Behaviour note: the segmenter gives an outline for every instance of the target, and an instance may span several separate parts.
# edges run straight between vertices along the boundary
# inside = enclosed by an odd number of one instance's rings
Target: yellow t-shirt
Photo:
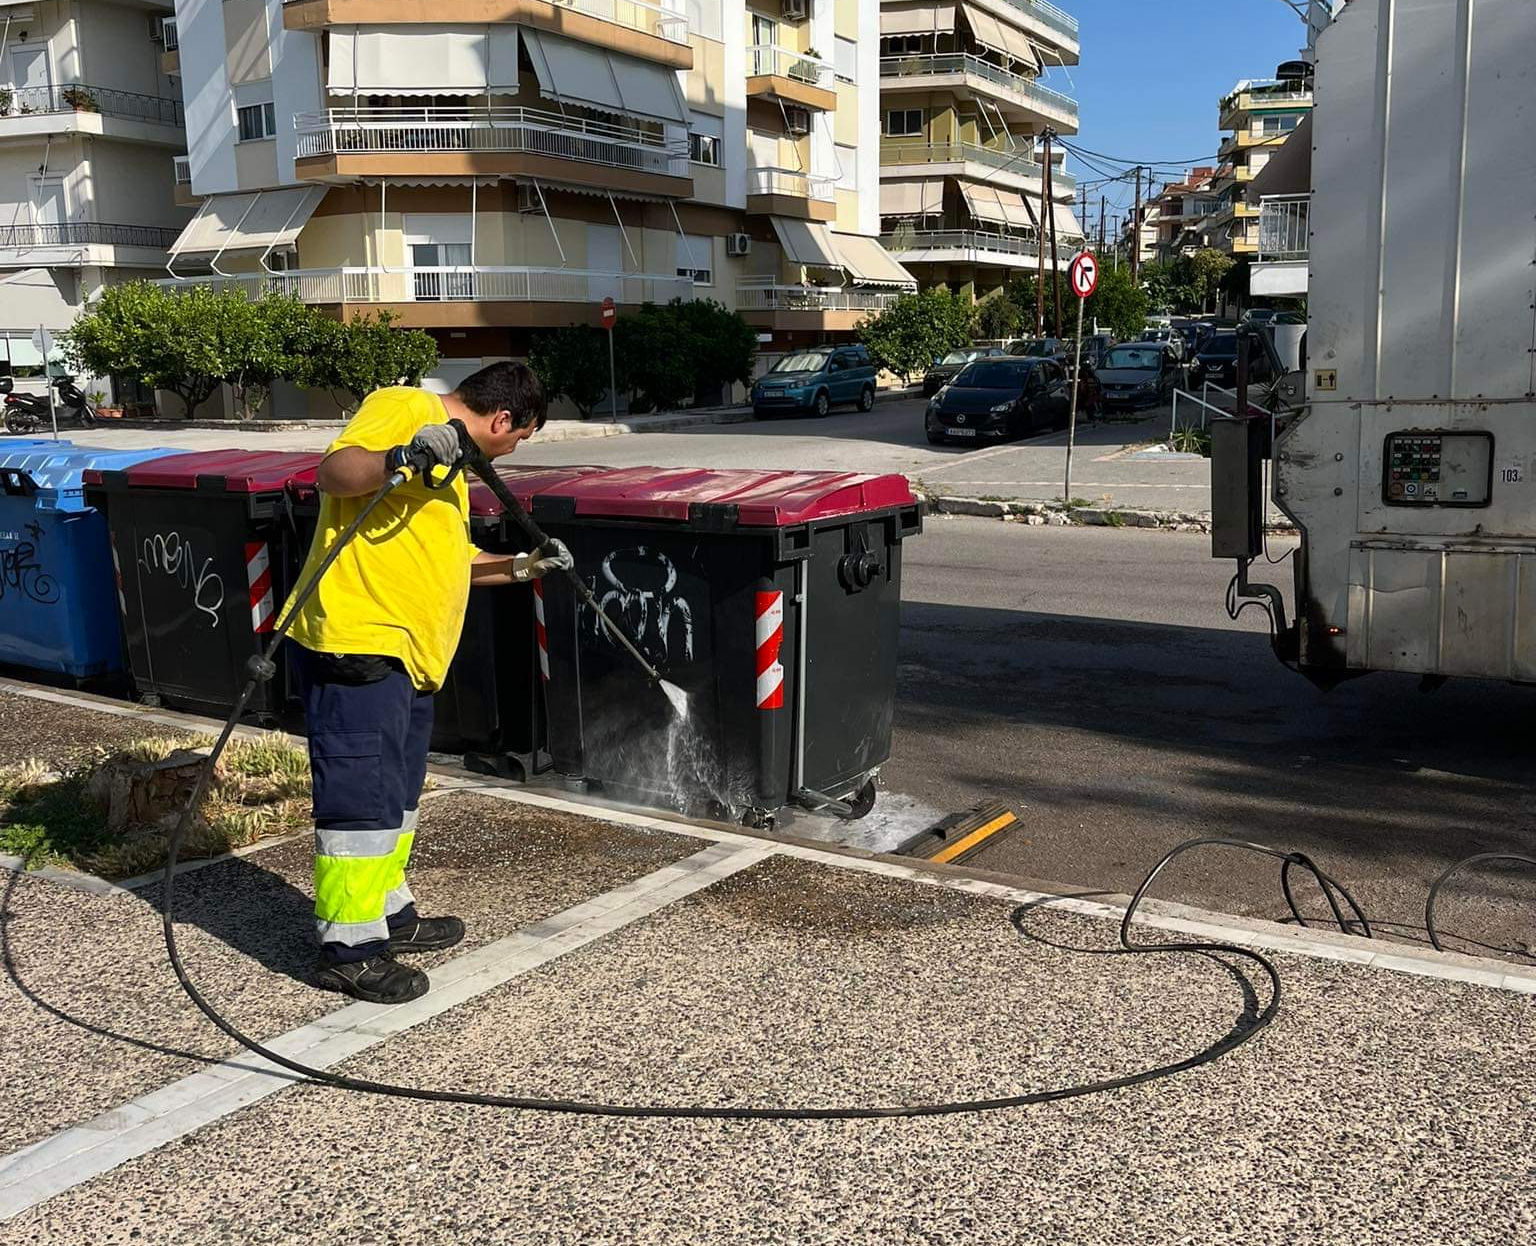
[[[289,635],[311,651],[392,656],[401,661],[417,689],[430,692],[440,688],[458,643],[470,591],[470,563],[478,551],[469,538],[468,485],[461,473],[448,488],[433,491],[418,476],[386,496],[327,572],[299,614]],[[439,396],[413,387],[390,387],[371,393],[327,453],[351,446],[382,452],[409,441],[424,424],[446,422],[447,414]],[[306,583],[341,534],[373,495],[339,498],[322,494],[318,526],[298,584]]]

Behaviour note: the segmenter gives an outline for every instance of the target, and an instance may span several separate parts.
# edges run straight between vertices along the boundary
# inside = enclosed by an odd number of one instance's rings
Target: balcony
[[[835,110],[836,100],[834,66],[818,58],[772,45],[751,45],[747,50],[748,76],[745,89],[748,98],[768,99],[825,112]]]
[[[835,180],[831,177],[812,175],[800,171],[768,167],[752,167],[747,170],[747,213],[787,217],[818,222],[830,222],[836,219]]]
[[[883,138],[879,147],[882,171],[893,176],[956,176],[1008,186],[1014,189],[1038,192],[1042,182],[1042,167],[1027,149],[1007,151],[970,143],[937,144],[901,139]],[[1071,192],[1077,184],[1072,176],[1057,168],[1052,171],[1053,188],[1059,193]]]
[[[927,230],[898,229],[882,235],[881,244],[906,266],[936,263],[1014,268],[1033,270],[1039,265],[1039,244],[1035,238],[961,229]],[[1046,257],[1046,267],[1066,268],[1077,249],[1075,245],[1058,243],[1059,261],[1053,266],[1050,256]]]
[[[1079,23],[1077,19],[1046,0],[997,0],[999,11],[1011,10],[1010,18],[1027,28],[1034,27],[1031,33],[1042,37],[1042,41],[1060,55],[1061,62],[1069,66],[1078,64],[1080,59]]]
[[[309,304],[338,308],[345,317],[349,310],[389,309],[406,328],[517,327],[578,324],[597,325],[601,300],[611,296],[617,304],[630,306],[695,297],[692,277],[667,274],[638,274],[554,268],[487,266],[405,268],[359,267],[166,279],[156,283],[172,289],[194,286],[240,290],[253,298],[269,293],[294,296]]]
[[[391,176],[519,176],[589,188],[684,199],[693,194],[685,147],[653,131],[630,126],[595,122],[526,108],[403,108],[341,109],[296,115],[298,177],[334,181]]]
[[[191,188],[192,180],[189,155],[178,155],[173,157],[173,201],[179,206],[195,206],[198,201]]]
[[[69,222],[54,224],[24,224],[0,226],[0,265],[71,266],[162,266],[165,261],[165,251],[178,237],[179,229],[153,226],[89,222]]]
[[[1220,102],[1219,108],[1221,129],[1233,129],[1242,125],[1253,111],[1295,108],[1310,108],[1314,102],[1313,92],[1292,81],[1266,80],[1252,80],[1241,83]]]
[[[282,7],[285,29],[315,32],[330,26],[438,23],[459,25],[520,24],[682,71],[694,67],[687,14],[664,8],[650,0],[439,0],[426,11],[418,0],[285,0]]]
[[[160,71],[169,76],[180,76],[179,41],[177,23],[174,17],[160,19],[159,31],[162,49],[159,59]]]
[[[13,88],[0,86],[0,138],[40,137],[60,133],[76,133],[155,143],[182,144],[183,115],[181,101],[77,83],[52,86]]]
[[[781,330],[852,330],[862,320],[889,307],[898,298],[898,292],[781,284],[771,277],[745,279],[737,285],[737,310],[749,324],[762,328]]]
[[[881,58],[882,90],[905,90],[920,91],[965,90],[1010,107],[1033,122],[1054,127],[1059,132],[1075,134],[1078,128],[1078,104],[1071,97],[1041,85],[1033,79],[1010,71],[967,52]]]

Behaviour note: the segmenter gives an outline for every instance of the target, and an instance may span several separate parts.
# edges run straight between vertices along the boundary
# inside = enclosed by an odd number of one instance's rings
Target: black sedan
[[[1216,333],[1196,355],[1191,367],[1191,383],[1197,386],[1206,382],[1223,387],[1230,388],[1236,385],[1237,333],[1228,331]],[[1262,342],[1253,340],[1249,348],[1250,380],[1254,383],[1266,383],[1274,378],[1274,369]]]
[[[1097,373],[1103,392],[1105,408],[1155,406],[1170,398],[1180,374],[1179,364],[1166,342],[1145,341],[1118,345],[1108,351]]]
[[[926,439],[933,444],[961,441],[1001,440],[1063,425],[1069,419],[1070,387],[1064,370],[1054,359],[1002,357],[972,362],[929,403],[925,418]]]
[[[922,389],[923,397],[931,397],[952,380],[968,364],[978,359],[998,356],[1004,353],[1000,347],[974,347],[954,350],[943,357],[924,374]]]

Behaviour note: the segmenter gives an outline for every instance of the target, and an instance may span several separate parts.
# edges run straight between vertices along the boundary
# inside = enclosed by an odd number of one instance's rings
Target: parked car
[[[1217,332],[1205,345],[1191,363],[1190,382],[1196,386],[1208,382],[1228,389],[1236,384],[1237,332]],[[1276,372],[1269,352],[1262,341],[1255,340],[1249,352],[1250,380],[1255,383],[1266,383],[1273,380]]]
[[[1184,342],[1184,358],[1193,359],[1216,331],[1214,326],[1204,321],[1192,321],[1177,327]]]
[[[1179,331],[1171,327],[1165,328],[1150,328],[1143,331],[1140,340],[1144,342],[1156,342],[1166,344],[1174,354],[1175,359],[1181,362],[1186,358],[1184,338]]]
[[[1168,343],[1153,341],[1118,344],[1107,353],[1103,365],[1098,371],[1105,408],[1155,406],[1169,399],[1179,378],[1180,366]]]
[[[1004,357],[979,360],[968,365],[928,404],[925,420],[927,439],[935,445],[955,441],[1001,440],[1064,425],[1069,417],[1070,388],[1065,371],[1055,359],[1034,357]]]
[[[1066,345],[1061,339],[1052,337],[1019,339],[1009,344],[1007,351],[1008,355],[1018,357],[1048,357],[1059,355]]]
[[[1241,318],[1242,323],[1252,324],[1257,326],[1266,324],[1280,314],[1275,308],[1260,308],[1256,307],[1247,309],[1243,314]]]
[[[922,390],[924,397],[930,397],[956,376],[968,364],[978,359],[1000,356],[1005,353],[1000,347],[972,347],[950,351],[924,374]]]
[[[1096,369],[1101,366],[1105,354],[1114,344],[1114,335],[1108,332],[1099,332],[1089,336],[1085,336],[1083,340],[1083,357],[1091,362]]]
[[[756,418],[787,412],[806,412],[825,417],[833,405],[852,403],[861,411],[869,411],[874,405],[877,369],[866,347],[858,344],[796,351],[784,356],[752,387],[753,412]]]
[[[1103,391],[1096,365],[1087,357],[1085,340],[1085,350],[1080,364],[1081,372],[1077,401],[1077,410],[1080,417],[1097,419],[1103,412]],[[1070,399],[1070,388],[1073,377],[1073,354],[1069,350],[1055,361],[1062,367],[1068,381]]]

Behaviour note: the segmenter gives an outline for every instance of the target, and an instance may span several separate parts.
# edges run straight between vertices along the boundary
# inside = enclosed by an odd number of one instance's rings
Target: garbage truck
[[[1213,555],[1237,560],[1227,608],[1254,603],[1270,611],[1276,654],[1324,687],[1373,670],[1417,673],[1431,684],[1454,675],[1536,682],[1536,144],[1536,2],[1525,0],[1350,0],[1316,37],[1307,343],[1295,410],[1256,412],[1213,428]],[[1291,594],[1283,589],[1282,561],[1263,558],[1266,478],[1269,499],[1300,533]]]

